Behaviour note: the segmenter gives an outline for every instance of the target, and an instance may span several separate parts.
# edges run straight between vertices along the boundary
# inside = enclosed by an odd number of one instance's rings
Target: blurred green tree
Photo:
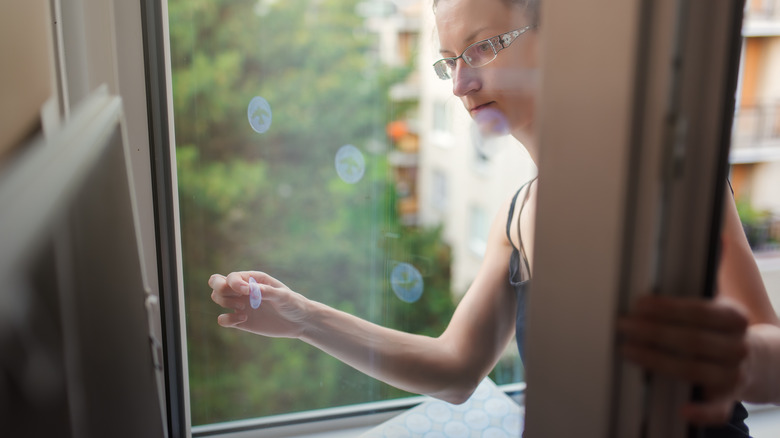
[[[405,393],[378,382],[296,340],[269,339],[219,327],[215,319],[222,310],[211,301],[207,280],[211,274],[250,269],[269,272],[302,294],[387,326],[432,335],[441,333],[453,310],[449,279],[450,254],[438,230],[406,229],[398,223],[392,172],[386,157],[385,125],[403,109],[388,100],[389,86],[403,79],[411,68],[386,68],[377,61],[377,40],[354,10],[358,0],[169,0],[169,14],[173,93],[192,418],[196,425],[357,403],[401,396]],[[426,288],[418,303],[402,303],[390,290],[388,276],[394,262],[410,262],[423,272]],[[335,153],[344,144],[355,144],[365,157],[365,176],[354,185],[341,181],[334,168]],[[247,106],[254,96],[264,97],[271,106],[272,124],[266,133],[258,134],[249,125]]]

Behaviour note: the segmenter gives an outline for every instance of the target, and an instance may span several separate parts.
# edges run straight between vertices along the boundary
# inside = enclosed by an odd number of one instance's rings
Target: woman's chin
[[[480,110],[474,115],[474,119],[482,136],[490,138],[491,137],[498,137],[510,134],[510,129],[508,121],[502,112],[497,109],[491,107],[487,107]]]

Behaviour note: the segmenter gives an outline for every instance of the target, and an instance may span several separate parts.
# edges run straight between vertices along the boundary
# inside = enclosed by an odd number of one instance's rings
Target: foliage
[[[269,339],[219,327],[215,320],[222,310],[211,301],[207,280],[211,274],[250,269],[267,271],[302,294],[387,326],[429,335],[439,335],[453,311],[449,281],[450,251],[441,241],[441,230],[404,229],[396,217],[392,171],[383,152],[385,123],[398,117],[403,108],[388,102],[388,88],[409,70],[384,67],[375,62],[377,41],[354,12],[357,0],[169,0],[169,8],[174,111],[192,415],[194,425],[357,403],[401,396],[402,392],[369,378],[299,341]],[[389,286],[388,274],[396,261],[410,262],[423,272],[426,288],[420,301],[411,304],[398,301]],[[367,167],[362,181],[347,185],[335,174],[333,157],[340,146],[351,143],[363,151]],[[270,129],[261,135],[252,130],[247,119],[247,104],[256,95],[269,101],[274,116]]]
[[[769,216],[769,212],[764,210],[759,210],[753,207],[749,200],[739,199],[736,203],[739,217],[743,224],[755,225],[765,221]]]
[[[779,240],[777,220],[773,220],[771,212],[766,210],[759,210],[753,207],[749,200],[741,199],[737,201],[737,208],[740,219],[747,238],[750,245],[753,250],[762,250],[768,243],[776,244]]]

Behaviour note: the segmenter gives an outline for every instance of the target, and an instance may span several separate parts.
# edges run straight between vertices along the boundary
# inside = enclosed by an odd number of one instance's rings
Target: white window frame
[[[536,237],[534,296],[530,299],[529,343],[532,388],[526,429],[529,436],[608,436],[611,424],[611,370],[615,369],[612,352],[612,326],[619,303],[617,294],[621,280],[619,255],[623,254],[628,177],[632,171],[628,141],[635,138],[631,128],[636,121],[635,88],[637,61],[633,56],[640,44],[636,33],[647,2],[632,0],[617,3],[599,0],[581,3],[558,0],[545,0],[543,20],[545,72],[543,76],[541,137],[543,143],[541,172],[546,176],[540,192]],[[177,204],[173,130],[168,127],[172,112],[166,1],[144,0],[138,22],[126,27],[143,27],[143,35],[133,34],[137,45],[143,37],[148,81],[144,86],[149,111],[138,125],[129,124],[131,134],[152,139],[155,162],[138,172],[148,177],[153,171],[156,184],[146,190],[146,201],[164,216],[156,222],[155,240],[159,246],[158,277],[161,294],[168,303],[165,313],[169,383],[168,417],[170,437],[194,436],[190,425],[182,285]],[[250,437],[259,436],[326,436],[332,426],[339,435],[355,428],[369,417],[348,416],[339,420],[325,420],[266,429],[250,428],[221,433],[219,425],[196,428],[196,436]],[[581,239],[580,229],[597,237],[601,258],[589,257],[594,249]],[[582,88],[571,82],[573,64],[582,78],[600,85]],[[572,362],[589,371],[587,379],[569,369]],[[560,226],[562,217],[578,219],[577,227]],[[141,78],[137,70],[119,84]],[[634,224],[635,229],[652,229],[652,224]],[[599,111],[592,111],[589,102],[599,102]],[[122,6],[115,0],[115,8],[132,9],[136,6]],[[597,93],[599,89],[613,90],[607,96]],[[606,167],[610,170],[599,174],[591,171]],[[120,47],[118,61],[121,65],[124,54]],[[571,272],[568,277],[555,274],[562,271]],[[141,110],[133,103],[127,111]],[[546,371],[534,374],[533,367]],[[642,258],[637,256],[634,263],[641,264]],[[577,428],[564,431],[556,427]],[[566,317],[570,325],[560,323]],[[381,415],[369,421],[381,421]]]
[[[615,320],[633,298],[643,292],[703,295],[713,288],[730,129],[737,70],[734,66],[739,45],[732,26],[742,21],[739,2],[703,2],[696,0],[645,0],[573,2],[545,0],[542,13],[543,53],[540,178],[534,260],[534,282],[529,300],[528,381],[526,431],[529,436],[681,437],[688,433],[678,414],[680,405],[689,397],[691,388],[654,376],[646,386],[638,369],[620,360],[615,351]],[[640,435],[643,419],[648,424],[647,435]],[[598,111],[591,110],[590,102],[598,102]]]

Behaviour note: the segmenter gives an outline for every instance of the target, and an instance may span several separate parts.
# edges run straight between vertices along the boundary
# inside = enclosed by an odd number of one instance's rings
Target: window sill
[[[355,407],[335,408],[320,412],[333,417],[343,417],[314,421],[301,421],[304,416],[311,418],[312,414],[295,414],[274,417],[270,420],[281,425],[269,426],[269,420],[265,420],[265,426],[260,422],[264,420],[252,420],[194,427],[192,437],[245,438],[356,438],[385,422],[399,415],[428,399],[427,397],[415,397],[404,399],[361,406],[359,410],[366,413],[356,412]],[[749,414],[747,421],[752,437],[759,438],[780,436],[780,406],[745,404]],[[501,389],[522,405],[524,384],[503,385]]]
[[[279,415],[269,417],[221,423],[193,427],[192,438],[208,437],[229,438],[286,438],[291,437],[306,438],[355,437],[419,404],[429,398],[420,396],[395,400],[326,409],[316,411]]]
[[[282,415],[261,419],[256,419],[193,427],[192,437],[241,438],[356,438],[387,421],[398,416],[422,403],[432,399],[429,397],[419,396],[402,399],[352,406],[328,409],[312,412]],[[498,388],[522,406],[525,387],[524,383],[502,385]]]
[[[774,437],[780,436],[780,406],[770,405],[758,405],[746,404],[746,408],[748,412],[748,417],[746,421],[750,431],[750,435],[755,438]]]

